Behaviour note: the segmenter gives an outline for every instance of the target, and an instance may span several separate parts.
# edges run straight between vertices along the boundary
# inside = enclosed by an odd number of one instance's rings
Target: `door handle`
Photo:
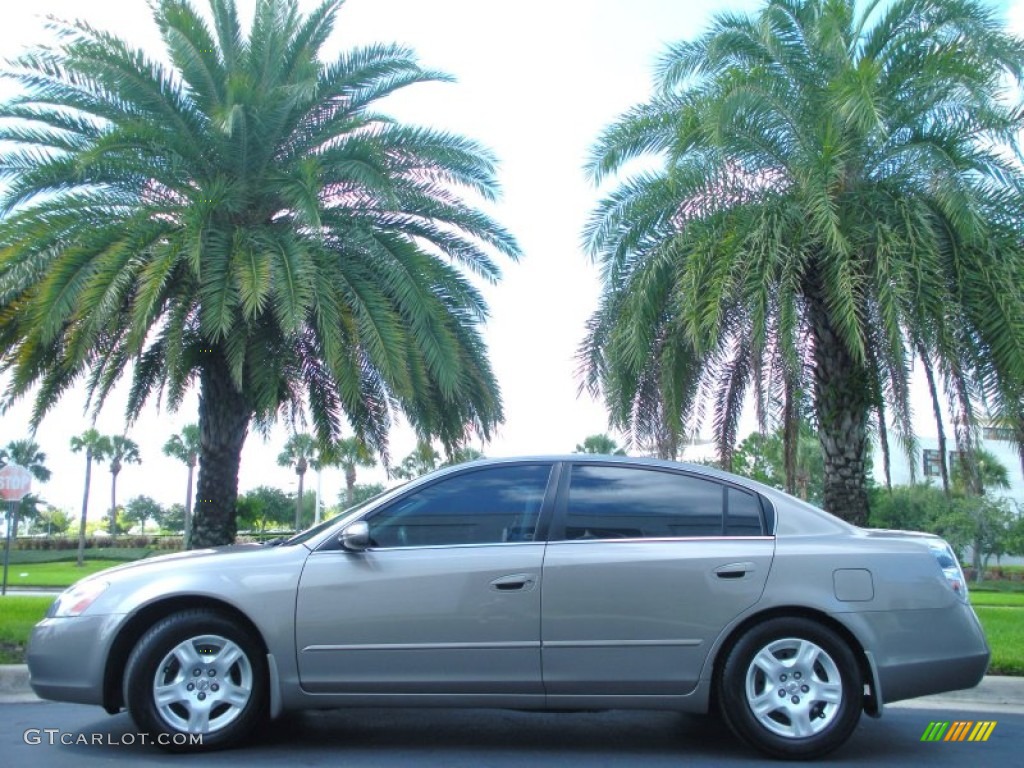
[[[757,569],[753,562],[738,562],[724,565],[717,567],[714,571],[717,577],[721,579],[740,579]]]
[[[532,574],[513,574],[496,579],[490,582],[490,589],[501,592],[526,591],[532,590],[536,583],[536,577]]]

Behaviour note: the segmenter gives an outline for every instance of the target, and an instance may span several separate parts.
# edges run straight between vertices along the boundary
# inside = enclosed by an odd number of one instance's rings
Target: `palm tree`
[[[312,435],[304,433],[296,433],[289,438],[283,450],[279,455],[277,460],[279,465],[285,467],[293,466],[298,477],[298,488],[296,500],[295,521],[294,530],[300,530],[301,524],[304,483],[304,476],[310,465],[310,461],[315,461],[318,456],[318,445],[316,440]]]
[[[109,437],[102,435],[94,428],[90,428],[80,435],[72,437],[70,441],[71,450],[76,453],[85,450],[86,462],[85,481],[79,529],[79,538],[77,560],[78,567],[82,567],[84,563],[84,553],[88,505],[91,481],[91,467],[93,461],[102,462],[107,458],[111,451],[112,446]]]
[[[342,0],[326,0],[304,17],[293,0],[257,0],[247,37],[233,0],[209,0],[212,25],[185,0],[155,0],[151,8],[167,50],[157,59],[83,23],[65,24],[61,45],[32,52],[10,63],[8,72],[25,92],[0,106],[0,141],[8,142],[0,166],[7,183],[0,205],[0,367],[9,376],[8,402],[35,391],[35,424],[80,377],[97,410],[130,365],[129,425],[153,394],[177,408],[193,383],[199,387],[200,462],[191,545],[206,546],[233,541],[239,459],[251,423],[263,430],[280,415],[308,412],[319,441],[337,440],[346,421],[369,448],[385,457],[392,418],[402,412],[418,434],[454,446],[470,429],[487,436],[502,419],[500,395],[479,329],[488,310],[467,272],[492,283],[501,276],[493,255],[519,256],[512,236],[470,200],[493,200],[498,193],[493,156],[476,143],[449,133],[400,124],[377,109],[379,100],[412,85],[449,78],[418,66],[411,50],[397,45],[373,45],[322,58]]]
[[[356,437],[348,437],[339,440],[332,444],[324,454],[323,465],[331,465],[340,466],[345,473],[346,487],[346,508],[355,505],[355,488],[357,477],[357,467],[371,468],[377,464],[371,453],[364,443]]]
[[[625,455],[625,453],[611,437],[604,433],[587,436],[584,440],[582,444],[577,444],[574,451],[576,453],[611,455]]]
[[[433,471],[439,467],[442,461],[442,456],[429,441],[420,440],[413,451],[404,458],[398,467],[395,467],[392,471],[393,476],[400,479],[407,480],[413,479]]]
[[[41,451],[37,443],[32,439],[21,439],[9,442],[6,448],[0,450],[0,466],[11,464],[17,465],[29,471],[33,477],[41,482],[49,481],[52,472],[46,467],[46,454]],[[14,505],[13,519],[9,522],[13,527],[14,534],[17,535],[18,518],[23,509],[34,508],[40,503],[38,496],[30,494]]]
[[[183,462],[188,469],[185,509],[183,543],[184,548],[188,549],[190,545],[193,480],[194,471],[198,460],[200,449],[200,437],[199,426],[195,424],[188,424],[182,428],[181,432],[170,437],[163,447],[164,454]]]
[[[869,424],[893,425],[905,451],[913,448],[908,381],[915,356],[926,355],[956,405],[957,446],[970,450],[978,404],[985,401],[1024,436],[1024,293],[1024,262],[1019,229],[1024,174],[1006,148],[1020,128],[1019,105],[1004,87],[1022,76],[1024,44],[1003,32],[994,14],[973,0],[901,0],[859,6],[852,0],[768,0],[756,16],[721,15],[699,39],[670,46],[659,63],[656,95],[607,129],[595,147],[588,170],[599,181],[641,155],[660,157],[661,169],[628,176],[598,205],[586,229],[588,247],[603,270],[604,290],[580,351],[585,384],[604,395],[615,426],[628,429],[634,442],[667,425],[677,435],[710,403],[721,460],[726,467],[747,392],[753,392],[761,423],[781,422],[792,445],[800,400],[810,398],[825,466],[824,506],[851,521],[863,523],[867,517],[866,457]]]
[[[447,455],[441,466],[451,466],[463,463],[480,460],[486,458],[483,452],[471,446],[465,445],[461,445],[450,450]]]
[[[117,535],[117,514],[116,493],[117,479],[125,463],[141,464],[138,443],[124,436],[116,435],[110,438],[110,446],[108,454],[110,471],[112,476],[111,495],[110,528],[111,535]]]
[[[39,445],[32,439],[11,440],[4,449],[0,449],[0,466],[11,464],[18,465],[29,471],[35,479],[41,482],[47,482],[50,478],[52,473],[46,466],[47,457],[45,453],[41,451]]]

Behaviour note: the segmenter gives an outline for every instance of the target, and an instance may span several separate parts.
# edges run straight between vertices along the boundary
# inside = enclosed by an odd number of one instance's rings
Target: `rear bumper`
[[[854,631],[872,652],[878,682],[880,703],[891,703],[896,701],[974,687],[981,681],[988,667],[990,651],[979,621],[970,605],[958,604],[944,609],[873,612],[846,615],[852,622]]]

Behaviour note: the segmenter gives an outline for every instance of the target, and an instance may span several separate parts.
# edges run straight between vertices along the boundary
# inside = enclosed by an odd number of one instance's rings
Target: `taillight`
[[[968,602],[968,592],[967,583],[955,553],[947,542],[940,540],[928,546],[934,556],[950,587],[960,598],[964,602]]]

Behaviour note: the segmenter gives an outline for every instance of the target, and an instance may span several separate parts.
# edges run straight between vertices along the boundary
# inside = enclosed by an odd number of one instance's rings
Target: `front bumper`
[[[27,657],[31,688],[42,698],[67,702],[103,705],[103,681],[109,646],[114,630],[124,618],[119,615],[92,616],[85,615],[76,617],[44,619],[34,627],[29,639]]]

